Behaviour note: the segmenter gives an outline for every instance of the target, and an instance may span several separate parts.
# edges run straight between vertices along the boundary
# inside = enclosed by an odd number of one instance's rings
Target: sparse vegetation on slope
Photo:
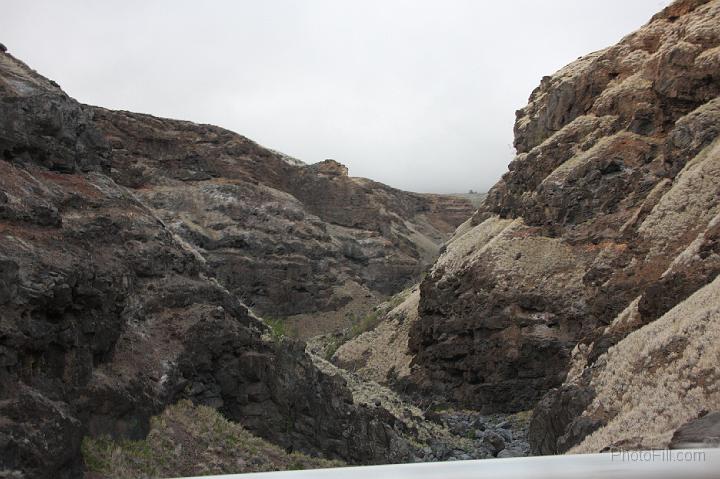
[[[412,356],[408,353],[408,334],[412,323],[417,320],[417,309],[420,294],[418,288],[414,287],[393,298],[388,304],[389,308],[383,314],[378,316],[378,324],[373,328],[351,338],[338,347],[332,357],[332,361],[339,366],[357,373],[361,377],[366,380],[378,382],[382,384],[390,384],[395,380],[405,377],[409,374]]]
[[[161,415],[152,418],[150,432],[145,440],[133,441],[128,440],[114,441],[108,438],[85,438],[82,447],[83,456],[91,477],[113,479],[148,478],[271,471],[332,467],[342,466],[341,462],[315,458],[296,452],[288,453],[279,447],[255,436],[238,424],[229,421],[214,409],[204,406],[195,406],[187,400],[168,407]]]
[[[345,382],[352,395],[354,403],[376,411],[394,424],[399,435],[406,440],[407,455],[413,460],[424,462],[520,456],[526,455],[529,451],[527,440],[527,412],[511,415],[484,415],[476,411],[460,410],[445,405],[431,404],[422,409],[417,405],[406,401],[397,393],[386,387],[352,372],[339,368],[315,355],[311,355],[316,366],[326,374],[340,378]]]
[[[369,312],[359,315],[350,315],[350,326],[339,333],[323,335],[310,340],[312,351],[329,361],[341,347],[368,333],[373,331],[384,322],[388,314],[404,302],[416,287],[413,287],[402,291],[374,308]]]
[[[647,449],[667,447],[675,430],[685,423],[708,411],[720,410],[720,371],[717,367],[720,355],[720,281],[719,277],[654,322],[634,332],[609,350],[598,362],[591,385],[598,395],[582,415],[588,417],[606,417],[607,425],[589,436],[572,451],[576,452],[596,452],[610,446]]]

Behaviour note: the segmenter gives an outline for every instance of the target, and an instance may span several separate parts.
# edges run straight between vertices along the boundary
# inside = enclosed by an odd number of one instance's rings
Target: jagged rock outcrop
[[[399,426],[388,412],[355,404],[343,380],[319,371],[299,344],[274,339],[267,328],[238,297],[255,298],[255,303],[286,302],[287,308],[332,307],[332,284],[352,277],[372,287],[393,289],[419,268],[423,257],[412,235],[439,241],[461,214],[464,202],[454,199],[408,194],[368,181],[317,173],[237,135],[218,128],[80,105],[10,54],[0,52],[0,471],[41,478],[81,477],[83,467],[79,449],[83,435],[140,438],[148,432],[148,418],[181,398],[214,407],[255,433],[285,447],[359,464],[406,460],[411,449],[398,431]],[[384,209],[383,222],[341,225],[291,195],[311,183],[318,187],[305,195],[323,195],[324,181],[332,183],[330,198],[348,198],[358,210]],[[276,280],[287,293],[268,292]],[[456,210],[446,215],[445,204]],[[383,264],[383,254],[394,258]]]
[[[659,367],[670,364],[674,358],[656,356],[665,347],[679,354],[692,353],[702,331],[713,329],[718,316],[696,316],[679,337],[641,351],[632,349],[629,334],[660,334],[659,317],[672,329],[677,320],[673,312],[714,280],[720,271],[718,219],[720,202],[720,1],[680,1],[657,14],[649,23],[614,46],[586,56],[542,80],[526,107],[516,113],[515,144],[518,154],[469,223],[462,226],[421,285],[418,319],[410,330],[409,350],[414,355],[411,378],[418,391],[488,411],[516,411],[537,406],[530,437],[537,452],[552,453],[568,450],[592,432],[613,436],[630,423],[621,421],[618,391],[650,384],[635,373],[618,378],[616,368],[629,367],[623,360],[656,360]],[[717,379],[709,370],[705,376],[683,376],[687,388],[707,388],[673,421],[651,419],[666,435],[697,412],[700,403],[714,402]],[[588,438],[582,450],[596,450],[607,444]],[[616,409],[609,410],[604,398],[614,397]],[[649,426],[641,426],[639,436],[650,437]],[[660,382],[665,373],[659,369],[651,379]],[[605,425],[617,424],[611,433]]]

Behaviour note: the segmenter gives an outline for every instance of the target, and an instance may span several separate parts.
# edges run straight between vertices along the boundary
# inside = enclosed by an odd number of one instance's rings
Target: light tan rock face
[[[596,362],[588,384],[596,394],[574,424],[592,421],[605,425],[586,437],[571,452],[596,452],[610,448],[645,449],[668,448],[675,431],[687,422],[711,411],[720,410],[720,372],[717,367],[720,356],[720,277],[693,294],[657,320],[630,334],[611,349]]]
[[[367,381],[373,381],[383,384],[394,384],[406,379],[410,372],[410,364],[412,357],[407,348],[409,332],[412,325],[417,319],[419,296],[419,287],[413,287],[397,306],[391,308],[380,321],[377,327],[358,336],[340,346],[332,357],[332,362],[339,367],[355,373]]]
[[[599,391],[589,382],[597,359],[629,333],[655,321],[715,278],[720,271],[718,215],[720,202],[720,1],[678,1],[613,47],[583,57],[541,81],[525,107],[517,112],[515,145],[519,153],[469,223],[462,226],[421,285],[418,320],[411,326],[409,345],[413,358],[411,380],[419,392],[489,411],[514,411],[534,407],[549,390],[536,411],[534,446],[541,452],[565,451],[607,420],[591,412],[575,422]],[[584,381],[562,385],[571,366],[574,377]],[[685,334],[696,334],[698,330],[689,328]]]
[[[335,310],[352,300],[342,286],[351,281],[361,284],[369,294],[386,295],[400,291],[414,280],[436,257],[440,246],[457,226],[471,216],[474,209],[468,200],[449,196],[408,193],[370,180],[348,176],[347,168],[331,159],[312,165],[303,165],[237,134],[214,126],[157,118],[145,115],[94,108],[95,121],[112,146],[113,167],[111,176],[120,184],[131,188],[136,196],[154,209],[171,230],[201,251],[210,269],[223,284],[262,314],[281,316]]]

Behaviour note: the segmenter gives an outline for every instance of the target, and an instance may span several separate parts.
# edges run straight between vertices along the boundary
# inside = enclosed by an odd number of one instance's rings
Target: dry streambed
[[[337,367],[320,357],[311,353],[315,365],[326,374],[339,376],[343,378],[351,392],[355,403],[370,408],[383,409],[399,420],[401,435],[407,439],[411,449],[408,455],[417,462],[424,462],[481,459],[485,458],[526,456],[531,452],[527,440],[527,429],[531,413],[527,411],[514,414],[500,414],[484,415],[474,411],[432,406],[424,410],[404,399],[390,389],[376,382],[364,379],[357,374]]]

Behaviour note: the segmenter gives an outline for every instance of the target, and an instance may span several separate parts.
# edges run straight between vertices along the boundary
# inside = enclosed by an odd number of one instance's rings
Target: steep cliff
[[[245,298],[260,310],[282,312],[332,307],[349,299],[335,295],[335,286],[351,280],[370,290],[391,291],[412,280],[444,237],[470,208],[469,203],[452,198],[405,193],[368,180],[350,178],[334,161],[307,167],[220,128],[80,105],[58,87],[3,50],[0,63],[0,471],[23,471],[27,477],[79,477],[83,467],[79,449],[83,435],[140,438],[149,432],[148,418],[182,397],[220,410],[226,417],[283,447],[358,464],[411,459],[411,449],[396,418],[382,407],[371,408],[355,403],[342,378],[322,373],[304,352],[304,345],[275,337],[239,298]]]
[[[455,227],[472,215],[473,207],[468,201],[448,196],[407,193],[367,179],[349,177],[347,168],[332,160],[306,166],[231,132],[217,127],[157,118],[146,115],[92,108],[95,121],[112,146],[113,169],[110,176],[119,184],[133,189],[136,196],[153,209],[172,231],[199,249],[208,262],[210,271],[229,289],[260,313],[281,316],[337,309],[353,299],[344,286],[354,283],[379,297],[397,292],[410,283],[436,258],[439,247]]]
[[[620,391],[632,387],[641,395],[643,376],[616,372],[630,357],[653,364],[661,372],[652,379],[660,382],[664,369],[673,370],[669,349],[680,355],[700,354],[703,332],[717,329],[717,310],[694,308],[684,300],[703,289],[702,304],[718,305],[711,284],[720,271],[720,255],[717,247],[720,189],[720,0],[675,2],[613,47],[583,57],[540,82],[525,108],[518,111],[515,126],[517,156],[471,220],[462,226],[420,286],[419,316],[410,329],[411,382],[419,391],[487,411],[518,411],[539,405],[532,431],[538,452],[564,451],[618,414],[615,431],[623,428]],[[710,388],[696,393],[697,400],[676,421],[665,424],[662,435],[702,407],[716,404],[717,370],[701,368],[693,375],[682,375],[685,387]],[[680,307],[696,311],[683,322],[671,309]],[[664,338],[638,351],[638,338]],[[582,450],[596,450],[602,441],[589,438]],[[664,328],[671,328],[679,338],[665,338]],[[717,360],[716,348],[704,352]],[[609,411],[608,396],[615,398]]]

